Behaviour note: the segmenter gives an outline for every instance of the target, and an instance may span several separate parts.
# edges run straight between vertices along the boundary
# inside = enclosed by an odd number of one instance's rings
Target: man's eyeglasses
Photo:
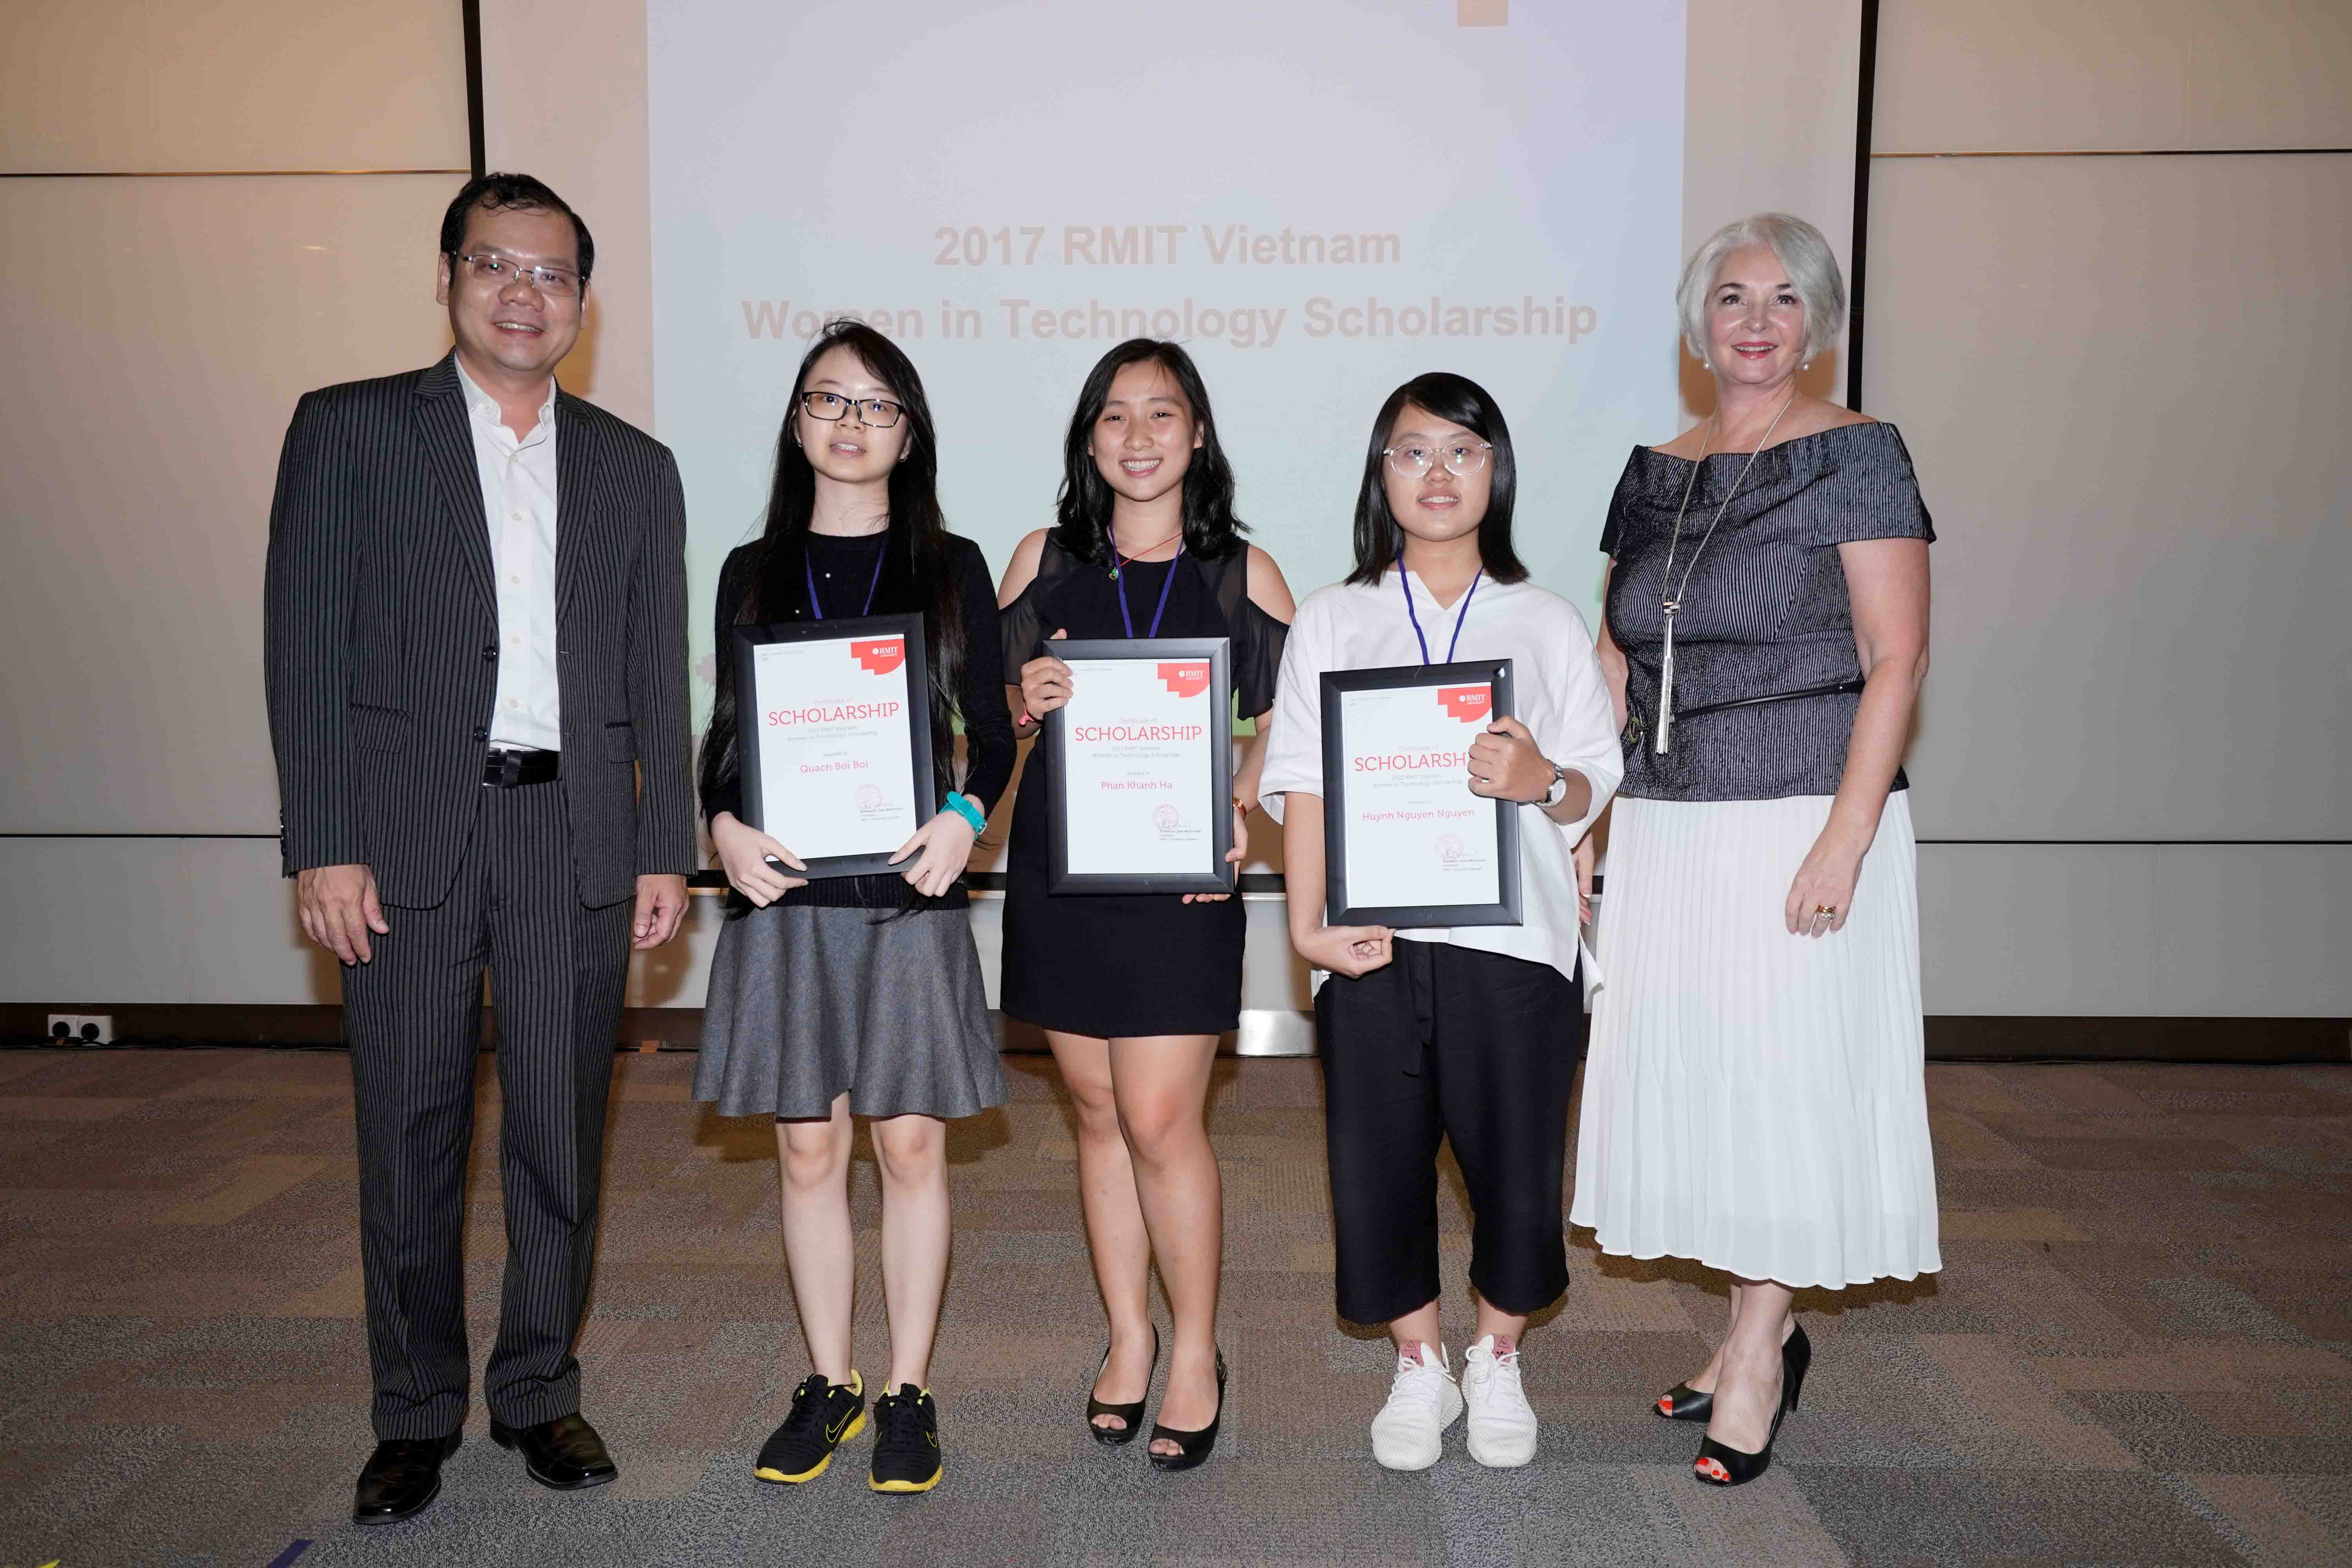
[[[500,289],[518,278],[528,281],[544,296],[551,298],[572,298],[580,292],[583,283],[579,275],[567,269],[550,266],[526,266],[517,260],[492,253],[453,254],[453,260],[464,266],[471,277]]]
[[[854,408],[862,423],[870,427],[886,428],[897,425],[901,415],[902,405],[882,398],[853,399],[830,392],[806,391],[801,396],[802,406],[810,416],[827,422],[839,422]]]
[[[1441,464],[1456,477],[1467,478],[1482,470],[1493,447],[1490,443],[1474,441],[1456,441],[1439,446],[1419,444],[1382,449],[1390,469],[1402,477],[1416,479],[1428,474],[1433,466]]]

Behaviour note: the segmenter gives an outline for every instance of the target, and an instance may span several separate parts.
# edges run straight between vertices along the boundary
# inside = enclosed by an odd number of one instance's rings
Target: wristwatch
[[[1559,763],[1553,762],[1550,765],[1553,776],[1552,783],[1545,796],[1538,804],[1547,808],[1556,805],[1565,797],[1568,770]]]

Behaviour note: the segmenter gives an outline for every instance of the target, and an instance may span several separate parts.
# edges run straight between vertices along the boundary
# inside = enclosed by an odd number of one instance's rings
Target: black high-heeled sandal
[[[1218,1397],[1217,1413],[1206,1427],[1192,1431],[1178,1430],[1155,1423],[1150,1433],[1152,1441],[1169,1440],[1176,1443],[1180,1451],[1172,1456],[1151,1450],[1149,1457],[1154,1468],[1171,1472],[1190,1469],[1204,1462],[1213,1449],[1222,1419],[1227,1377],[1227,1366],[1220,1350],[1216,1362]]]
[[[1655,1401],[1654,1410],[1660,1417],[1671,1420],[1703,1423],[1711,1419],[1714,1394],[1710,1392],[1696,1391],[1685,1383],[1676,1384]]]
[[[1743,1485],[1762,1476],[1769,1467],[1771,1453],[1782,1420],[1798,1406],[1802,1380],[1811,1363],[1810,1343],[1800,1323],[1782,1346],[1783,1390],[1763,1449],[1752,1454],[1731,1448],[1710,1438],[1704,1439],[1695,1464],[1694,1475],[1705,1484],[1726,1487]]]
[[[1675,1385],[1654,1402],[1654,1412],[1662,1418],[1679,1421],[1705,1423],[1712,1419],[1713,1392],[1696,1391],[1685,1382]],[[1790,1336],[1783,1342],[1784,1355],[1788,1346],[1802,1334],[1801,1325],[1794,1325]],[[1809,1365],[1810,1349],[1809,1342],[1803,1353]]]
[[[1148,1401],[1160,1348],[1159,1332],[1155,1324],[1153,1331],[1154,1350],[1143,1395],[1132,1403],[1108,1403],[1096,1398],[1090,1391],[1087,1403],[1087,1419],[1088,1429],[1098,1443],[1113,1446],[1124,1445],[1133,1440],[1139,1429],[1143,1413]],[[1125,1425],[1116,1428],[1105,1428],[1096,1425],[1096,1418],[1103,1415],[1118,1416]],[[1097,1384],[1112,1351],[1108,1345],[1098,1367]]]

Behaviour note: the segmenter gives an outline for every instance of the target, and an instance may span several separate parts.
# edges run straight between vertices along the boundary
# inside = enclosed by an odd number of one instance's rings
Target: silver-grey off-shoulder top
[[[1612,636],[1630,661],[1623,795],[1692,802],[1835,794],[1842,776],[1861,682],[1847,586],[1836,544],[1875,538],[1935,538],[1906,445],[1893,425],[1864,422],[1794,438],[1759,453],[1684,589],[1675,627],[1675,718],[1666,755],[1654,751],[1665,621],[1662,605],[1666,557],[1692,464],[1649,447],[1635,447],[1612,500],[1600,545],[1614,563],[1603,609]],[[1749,457],[1742,452],[1706,457],[1690,497],[1675,571],[1675,583]],[[1820,695],[1758,703],[1751,699],[1841,687]],[[1893,787],[1908,786],[1899,770]]]

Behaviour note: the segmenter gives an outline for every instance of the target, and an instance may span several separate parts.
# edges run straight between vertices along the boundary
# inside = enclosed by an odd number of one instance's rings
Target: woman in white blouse
[[[1609,697],[1584,621],[1569,603],[1530,583],[1510,543],[1516,467],[1504,416],[1483,388],[1457,375],[1420,375],[1391,394],[1374,424],[1356,510],[1354,573],[1300,604],[1284,660],[1260,800],[1283,823],[1292,943],[1323,976],[1317,999],[1337,1243],[1337,1297],[1342,1317],[1387,1325],[1399,1356],[1389,1398],[1370,1426],[1374,1458],[1391,1469],[1423,1469],[1442,1456],[1444,1431],[1466,1410],[1469,1455],[1488,1467],[1523,1466],[1535,1456],[1538,1424],[1520,1386],[1519,1343],[1528,1318],[1566,1289],[1561,1173],[1576,1050],[1579,901],[1572,851],[1617,783],[1621,766]],[[1325,671],[1510,658],[1517,714],[1488,723],[1469,749],[1465,795],[1518,803],[1522,925],[1402,931],[1326,925],[1320,677]],[[1441,1337],[1436,1154],[1450,1139],[1475,1211],[1470,1282],[1476,1295],[1476,1330],[1457,1385]]]

